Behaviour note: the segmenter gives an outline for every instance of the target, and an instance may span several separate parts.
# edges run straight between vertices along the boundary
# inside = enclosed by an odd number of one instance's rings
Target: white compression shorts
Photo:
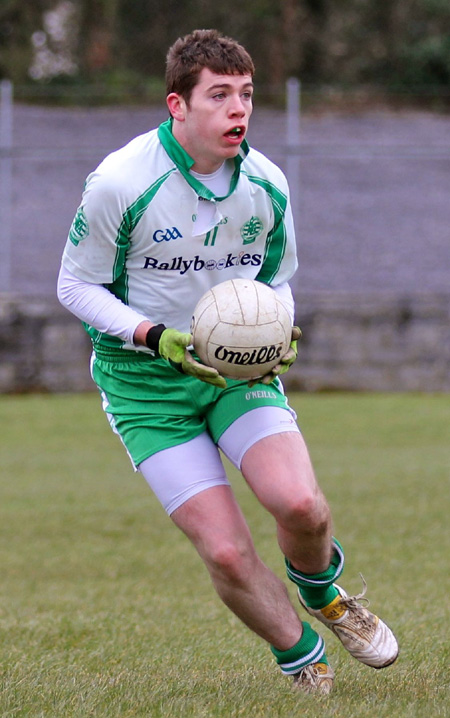
[[[149,485],[169,515],[195,494],[217,485],[229,485],[219,451],[208,433],[204,432],[192,440],[158,452],[146,459],[139,465],[139,469]],[[258,441],[270,435],[286,432],[299,432],[293,413],[287,409],[269,406],[265,406],[251,410],[234,421],[219,439],[219,447],[235,467],[239,469],[244,455],[249,448]]]

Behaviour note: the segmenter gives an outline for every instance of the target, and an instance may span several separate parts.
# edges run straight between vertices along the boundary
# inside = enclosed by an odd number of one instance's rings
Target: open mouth
[[[237,126],[233,128],[228,132],[226,134],[225,132],[225,136],[231,139],[242,139],[244,135],[244,130],[241,126]]]

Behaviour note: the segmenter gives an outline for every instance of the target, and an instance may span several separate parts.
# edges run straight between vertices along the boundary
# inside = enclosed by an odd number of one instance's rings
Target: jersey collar
[[[240,147],[239,154],[234,158],[235,168],[231,180],[228,194],[220,197],[215,196],[213,192],[191,175],[189,171],[195,163],[173,135],[172,130],[173,119],[171,118],[161,124],[158,129],[158,136],[164,148],[184,178],[197,194],[204,199],[219,201],[227,198],[235,190],[239,177],[241,164],[249,152],[249,146],[245,138]]]

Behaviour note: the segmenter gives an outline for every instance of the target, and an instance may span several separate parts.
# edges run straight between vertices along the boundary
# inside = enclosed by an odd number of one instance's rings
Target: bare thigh
[[[320,492],[307,447],[301,433],[288,432],[265,437],[250,447],[245,454],[242,461],[241,470],[247,482],[261,503],[275,516],[282,516],[293,502],[303,501],[307,503]]]

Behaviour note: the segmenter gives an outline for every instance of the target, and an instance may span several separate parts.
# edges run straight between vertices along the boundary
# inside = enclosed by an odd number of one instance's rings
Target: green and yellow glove
[[[290,346],[287,352],[280,360],[280,361],[270,372],[260,379],[249,382],[249,387],[253,386],[257,383],[261,383],[267,385],[274,381],[275,378],[287,372],[295,361],[298,353],[297,343],[302,335],[301,329],[295,325],[292,329],[291,341]]]
[[[168,361],[180,372],[194,377],[200,380],[220,388],[226,388],[226,382],[216,369],[207,366],[195,360],[187,349],[192,342],[192,336],[186,333],[182,333],[175,329],[167,328],[162,324],[153,326],[147,333],[146,338],[146,344],[158,356],[160,356]]]

